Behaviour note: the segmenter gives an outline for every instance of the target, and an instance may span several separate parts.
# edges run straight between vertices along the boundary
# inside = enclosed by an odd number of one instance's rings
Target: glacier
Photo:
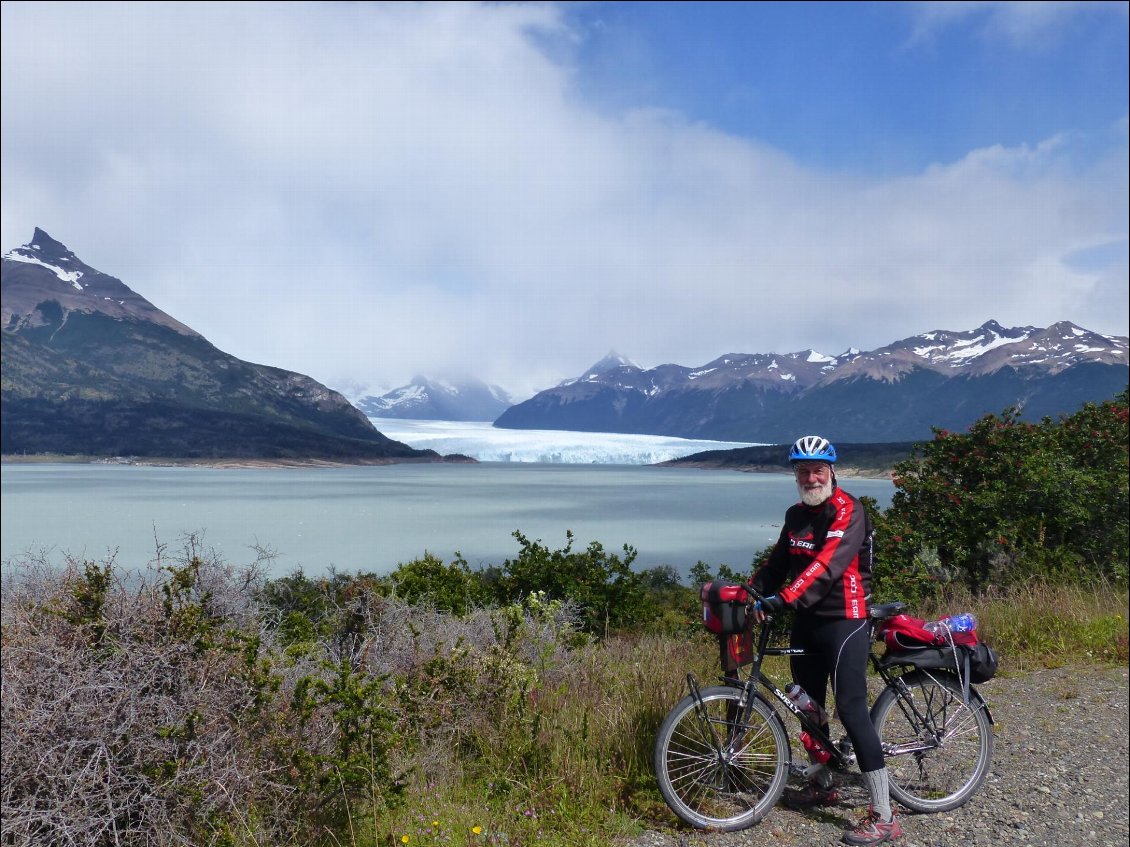
[[[546,430],[519,430],[495,428],[490,422],[466,422],[369,417],[370,421],[382,434],[416,449],[431,449],[443,455],[462,454],[482,462],[514,462],[558,464],[648,465],[686,456],[697,452],[755,446],[757,442],[730,442],[647,435]]]

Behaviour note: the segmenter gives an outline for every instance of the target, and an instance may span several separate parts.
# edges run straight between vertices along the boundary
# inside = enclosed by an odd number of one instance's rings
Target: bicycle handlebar
[[[875,621],[882,621],[906,612],[907,604],[902,601],[891,601],[883,604],[870,605],[868,611],[868,617]],[[748,610],[752,610],[757,601],[764,600],[766,596],[759,593],[746,582],[745,587],[750,599],[745,604]],[[786,605],[785,610],[791,609]]]

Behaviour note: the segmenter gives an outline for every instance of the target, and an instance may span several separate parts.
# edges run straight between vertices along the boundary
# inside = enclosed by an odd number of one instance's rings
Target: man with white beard
[[[870,643],[868,616],[872,570],[872,527],[861,501],[838,487],[834,467],[837,457],[835,447],[825,438],[809,434],[795,441],[789,455],[801,501],[786,510],[784,527],[771,553],[749,582],[759,599],[754,607],[755,620],[763,621],[766,614],[795,609],[790,645],[805,648],[806,655],[791,658],[792,679],[822,708],[826,708],[828,683],[831,679],[837,716],[847,733],[872,799],[868,813],[857,826],[844,832],[843,841],[856,846],[890,842],[902,836],[901,824],[890,806],[889,779],[879,738],[869,716],[866,675]],[[839,799],[834,787],[814,783],[787,796],[785,801],[797,806],[834,804]]]

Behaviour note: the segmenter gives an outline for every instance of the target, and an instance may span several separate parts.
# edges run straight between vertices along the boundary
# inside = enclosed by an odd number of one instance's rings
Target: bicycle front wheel
[[[717,686],[700,691],[701,706],[691,694],[681,700],[662,722],[655,745],[654,762],[659,788],[664,800],[680,819],[697,828],[730,831],[743,829],[759,822],[778,800],[787,782],[790,753],[786,730],[772,707],[755,697],[747,720],[739,720],[740,688]]]
[[[977,791],[989,771],[993,747],[992,729],[985,705],[978,695],[972,693],[968,706],[963,702],[961,686],[956,677],[948,673],[916,671],[900,677],[909,695],[909,702],[903,700],[893,686],[886,687],[878,697],[872,710],[872,719],[883,747],[890,776],[890,793],[895,800],[914,811],[927,813],[947,811],[961,806]]]

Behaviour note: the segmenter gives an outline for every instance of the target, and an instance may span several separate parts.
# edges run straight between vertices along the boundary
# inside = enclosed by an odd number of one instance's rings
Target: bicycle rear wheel
[[[872,719],[881,740],[890,777],[890,793],[895,800],[914,811],[927,813],[947,811],[961,806],[977,791],[988,772],[993,750],[992,727],[983,701],[972,690],[969,705],[963,702],[961,685],[954,675],[941,672],[914,671],[901,677],[922,721],[918,719],[892,686],[885,688],[878,697],[872,710]]]
[[[680,819],[697,828],[730,831],[743,829],[759,822],[778,800],[787,782],[790,755],[787,733],[774,709],[758,697],[753,701],[751,713],[745,722],[736,721],[741,692],[738,688],[717,686],[700,691],[702,709],[690,694],[672,709],[661,724],[654,751],[654,762],[659,788],[664,800]]]

